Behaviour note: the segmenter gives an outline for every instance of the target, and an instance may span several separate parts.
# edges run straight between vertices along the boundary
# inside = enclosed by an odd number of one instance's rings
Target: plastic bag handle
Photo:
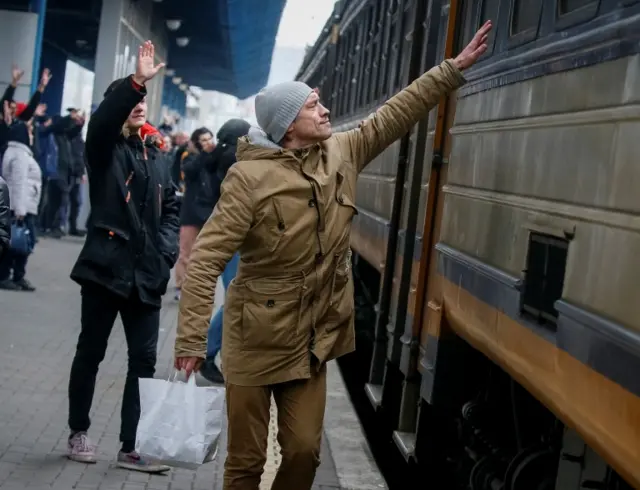
[[[182,371],[179,371],[174,368],[172,371],[172,373],[168,376],[167,381],[172,383],[176,381],[177,374]],[[195,386],[196,384],[195,376],[195,372],[192,372],[191,376],[187,379],[187,384]]]

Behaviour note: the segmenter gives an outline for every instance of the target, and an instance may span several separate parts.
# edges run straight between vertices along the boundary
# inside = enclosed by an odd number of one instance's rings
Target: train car
[[[353,129],[391,96],[432,66],[458,53],[487,18],[495,22],[487,53],[465,75],[468,83],[441,103],[403,139],[393,144],[359,176],[352,240],[358,331],[357,357],[362,387],[375,413],[377,438],[394,445],[409,470],[433,489],[559,490],[640,488],[640,197],[640,136],[640,0],[340,0],[317,43],[309,49],[297,78],[317,87],[331,110],[335,131]]]

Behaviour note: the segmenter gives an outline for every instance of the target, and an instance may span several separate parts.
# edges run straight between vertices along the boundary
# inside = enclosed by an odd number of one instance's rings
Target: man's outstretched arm
[[[366,120],[356,129],[335,136],[343,150],[347,153],[359,172],[387,147],[410,131],[412,127],[427,115],[431,109],[437,105],[442,97],[466,83],[461,71],[472,66],[487,49],[486,41],[492,26],[491,21],[487,21],[478,31],[470,43],[455,59],[447,60],[425,73],[406,88],[390,99],[370,118]]]
[[[200,362],[206,355],[206,342],[218,277],[222,274],[227,264],[243,243],[253,220],[253,211],[252,191],[244,174],[234,166],[230,168],[222,187],[221,196],[212,214],[200,232],[192,250],[185,280],[181,290],[177,333],[175,344],[176,370],[185,369],[188,374],[197,369]]]

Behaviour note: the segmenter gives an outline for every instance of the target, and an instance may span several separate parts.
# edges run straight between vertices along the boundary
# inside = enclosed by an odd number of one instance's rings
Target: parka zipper
[[[316,233],[319,249],[319,255],[324,257],[324,252],[320,233],[324,230],[324,221],[321,212],[320,208],[317,204],[318,202],[316,190],[313,184],[312,180],[307,177],[307,179],[311,188],[314,202],[316,203],[315,207],[317,215],[318,223],[316,227]]]
[[[339,254],[334,255],[334,268],[331,286],[330,297],[330,301],[329,305],[333,307],[333,298],[335,290],[335,287],[337,276],[339,261]]]
[[[125,182],[125,187],[127,191],[127,193],[125,199],[125,203],[129,203],[131,196],[131,194],[129,188],[131,182],[134,175],[134,171],[131,171],[128,177]]]
[[[276,216],[278,223],[278,230],[280,231],[284,231],[285,229],[285,224],[282,213],[280,207],[280,205],[276,199],[273,199],[273,204],[276,215]]]

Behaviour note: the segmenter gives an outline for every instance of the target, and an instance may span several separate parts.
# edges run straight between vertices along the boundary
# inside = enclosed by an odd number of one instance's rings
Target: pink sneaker
[[[143,458],[136,452],[125,453],[120,451],[117,458],[117,466],[126,469],[145,473],[156,474],[164,473],[170,470],[170,467],[165,465],[152,462]]]
[[[71,436],[68,441],[68,452],[67,456],[70,460],[82,463],[91,464],[96,463],[95,448],[91,444],[86,432],[78,432]]]

